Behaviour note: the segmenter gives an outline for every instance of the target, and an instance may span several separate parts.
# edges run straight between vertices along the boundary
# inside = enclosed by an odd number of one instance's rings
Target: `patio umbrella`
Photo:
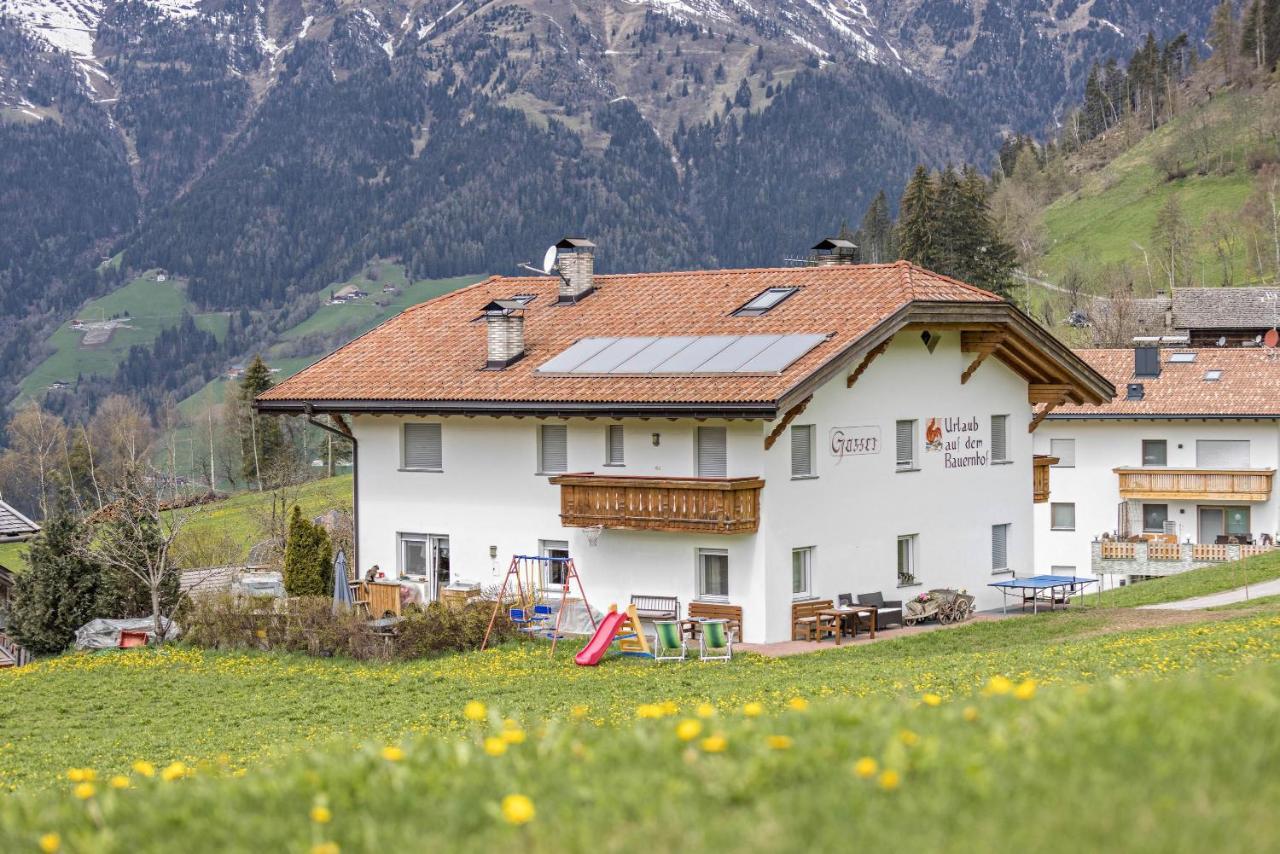
[[[335,614],[341,610],[350,609],[354,604],[347,576],[347,563],[344,551],[340,549],[334,562],[334,580],[333,603],[332,609]]]

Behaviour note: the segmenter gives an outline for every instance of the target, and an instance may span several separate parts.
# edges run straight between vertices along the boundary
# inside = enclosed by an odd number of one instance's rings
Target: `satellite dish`
[[[555,266],[557,258],[557,253],[556,246],[552,245],[547,250],[544,256],[542,268],[543,272],[550,274],[553,270]]]
[[[1224,347],[1227,342],[1226,336],[1222,336],[1215,342],[1217,347]]]
[[[1280,345],[1280,332],[1275,327],[1264,334],[1263,341],[1264,345],[1269,348],[1274,348]]]

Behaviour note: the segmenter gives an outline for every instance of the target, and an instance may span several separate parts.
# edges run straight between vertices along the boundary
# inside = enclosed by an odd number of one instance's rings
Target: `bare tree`
[[[9,446],[0,459],[0,482],[10,498],[20,504],[27,502],[37,508],[42,518],[47,518],[50,502],[63,480],[62,474],[67,440],[67,429],[61,419],[45,410],[33,400],[21,408],[7,424]]]
[[[1101,276],[1101,284],[1104,295],[1095,299],[1090,315],[1093,343],[1094,347],[1126,347],[1131,345],[1134,337],[1141,333],[1141,327],[1139,305],[1134,296],[1132,278],[1126,266],[1106,267]]]

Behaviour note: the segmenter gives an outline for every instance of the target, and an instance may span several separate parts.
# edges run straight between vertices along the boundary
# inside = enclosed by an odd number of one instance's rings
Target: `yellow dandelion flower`
[[[310,854],[340,854],[340,849],[338,843],[331,841],[314,844],[310,849]]]
[[[82,782],[74,786],[73,793],[76,798],[82,800],[86,800],[93,797],[96,793],[96,788],[93,783],[86,782]]]
[[[691,741],[699,736],[703,729],[703,725],[699,720],[693,719],[684,719],[677,724],[675,731],[678,738],[682,741]]]
[[[585,705],[576,705],[571,708],[570,713],[572,718],[579,720],[586,717],[589,712],[589,707]]]
[[[150,778],[154,776],[156,772],[155,766],[152,763],[145,760],[137,760],[132,763],[132,770],[139,775]]]
[[[161,773],[162,780],[169,782],[181,779],[190,773],[188,768],[182,761],[176,761],[165,767]]]
[[[312,807],[309,814],[311,821],[317,824],[328,824],[332,819],[332,814],[329,808],[321,804],[317,804]]]
[[[935,707],[940,705],[943,703],[941,696],[933,693],[926,693],[922,696],[922,700],[925,705]]]
[[[697,705],[695,711],[697,717],[705,719],[712,717],[716,714],[716,708],[712,704],[703,702]]]
[[[532,800],[523,794],[512,794],[504,797],[501,803],[501,812],[505,821],[513,825],[523,825],[535,819],[536,811]]]
[[[900,786],[901,778],[898,772],[890,769],[887,769],[880,774],[878,780],[878,784],[881,789],[887,791],[892,791]]]
[[[789,708],[795,711],[806,711],[809,707],[809,703],[804,697],[792,697],[787,703]]]
[[[662,707],[656,704],[643,704],[637,708],[637,716],[644,719],[654,719],[662,717],[663,713]]]
[[[1028,700],[1034,697],[1037,689],[1037,682],[1032,679],[1028,679],[1017,685],[1013,692],[1014,696],[1020,700]]]
[[[864,756],[856,761],[853,768],[855,775],[862,779],[868,779],[874,776],[879,769],[879,764],[875,758]]]
[[[91,782],[97,779],[96,771],[90,768],[71,768],[66,773],[67,779],[71,782],[77,783],[84,782]]]
[[[381,757],[388,762],[397,762],[402,761],[405,757],[403,749],[397,746],[386,746],[381,751]]]
[[[487,716],[487,709],[484,703],[474,700],[465,704],[463,711],[464,717],[468,720],[476,722],[485,720]]]
[[[701,748],[704,752],[711,753],[722,753],[727,747],[727,740],[724,736],[716,734],[703,739],[701,743]]]
[[[523,729],[516,728],[512,729],[505,729],[501,734],[501,739],[509,744],[521,744],[525,742],[527,738],[526,732]]]
[[[979,716],[978,708],[970,705],[965,707],[962,714],[965,721],[972,722],[977,720]]]
[[[679,710],[678,705],[673,701],[667,700],[658,705],[664,716],[671,716],[677,714]]]
[[[919,740],[919,735],[913,731],[908,729],[901,729],[898,735],[900,741],[905,745],[909,747],[918,744]]]
[[[751,718],[758,717],[763,713],[764,709],[761,703],[752,701],[745,704],[742,710],[744,716]]]
[[[129,788],[131,784],[129,778],[123,775],[115,775],[110,778],[109,784],[112,788],[119,789]]]
[[[490,736],[485,739],[483,745],[485,752],[492,757],[499,757],[505,754],[507,750],[507,743],[503,738],[496,736]]]
[[[38,841],[38,845],[41,851],[45,854],[55,854],[61,849],[61,839],[58,833],[51,832],[42,835]]]
[[[1004,695],[1010,693],[1014,687],[1013,683],[1007,678],[1001,675],[997,675],[990,678],[985,689],[986,693],[992,695]]]
[[[793,741],[790,736],[778,734],[768,736],[766,740],[768,747],[774,750],[785,750],[790,749],[793,745]]]

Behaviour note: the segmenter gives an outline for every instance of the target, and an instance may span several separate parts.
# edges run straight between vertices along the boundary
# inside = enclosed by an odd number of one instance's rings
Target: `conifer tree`
[[[933,247],[933,230],[935,217],[936,197],[934,181],[923,165],[918,165],[906,187],[901,202],[897,237],[898,255],[902,258],[927,267],[934,260]]]
[[[284,587],[289,596],[323,596],[332,593],[333,573],[332,562],[333,558],[331,541],[325,529],[303,517],[299,506],[295,504],[291,511],[284,555]]]
[[[285,451],[285,440],[279,424],[274,418],[260,418],[253,408],[253,402],[256,397],[273,386],[270,370],[259,354],[255,356],[242,377],[239,390],[239,402],[242,413],[241,421],[242,473],[246,481],[254,483],[261,489],[263,473],[271,470],[273,464]]]
[[[1208,41],[1213,50],[1213,59],[1223,74],[1228,84],[1232,83],[1235,64],[1235,55],[1238,38],[1232,0],[1222,0],[1214,10],[1209,29]]]
[[[894,231],[886,194],[882,188],[868,207],[854,238],[860,249],[861,261],[869,263],[887,263],[897,258],[894,236]]]

